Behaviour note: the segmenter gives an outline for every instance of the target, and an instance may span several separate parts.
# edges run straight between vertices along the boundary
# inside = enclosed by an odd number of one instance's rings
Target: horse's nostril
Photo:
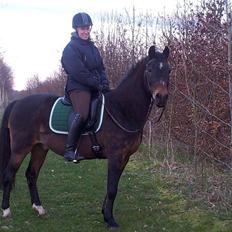
[[[169,95],[165,94],[164,95],[160,93],[157,93],[155,96],[155,100],[158,107],[164,107],[166,104],[168,96]]]
[[[162,93],[157,93],[156,95],[156,99],[159,100],[166,100],[168,96],[169,95],[164,94],[166,95],[160,94]]]
[[[156,94],[156,99],[159,100],[162,98],[162,95],[159,93]]]

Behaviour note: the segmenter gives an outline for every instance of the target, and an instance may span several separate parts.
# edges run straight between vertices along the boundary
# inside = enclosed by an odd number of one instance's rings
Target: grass
[[[164,183],[165,183],[167,188],[177,194],[182,194],[187,199],[198,203],[207,210],[212,212],[216,215],[226,219],[228,218],[232,218],[232,174],[231,170],[225,169],[202,156],[195,156],[187,154],[179,149],[176,151],[171,151],[164,147],[155,146],[152,150],[151,154],[148,156],[147,147],[145,145],[141,146],[139,155],[139,157],[147,157],[153,162],[153,167],[151,167],[151,172]]]
[[[26,182],[24,174],[28,160],[25,160],[17,175],[16,184],[12,194],[11,207],[13,215],[13,219],[0,221],[0,231],[4,232],[29,231],[38,232],[36,231],[70,232],[74,231],[87,232],[98,232],[107,231],[101,212],[101,207],[105,192],[106,186],[106,161],[95,160],[89,161],[84,161],[77,165],[65,163],[62,158],[57,156],[50,152],[40,174],[38,185],[42,202],[47,211],[46,217],[37,217],[31,208]],[[119,231],[134,232],[146,231],[189,232],[232,232],[232,220],[228,217],[225,219],[206,209],[194,200],[188,199],[179,191],[173,191],[174,188],[178,188],[174,182],[164,182],[161,174],[154,171],[154,163],[148,159],[143,160],[132,158],[125,170],[121,178],[118,194],[115,203],[114,213],[117,221],[120,225]]]

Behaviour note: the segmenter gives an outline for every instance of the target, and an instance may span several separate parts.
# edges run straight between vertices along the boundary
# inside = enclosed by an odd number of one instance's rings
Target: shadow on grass
[[[5,221],[1,220],[0,231],[51,231],[55,232],[88,231],[107,231],[101,212],[101,207],[106,188],[106,161],[92,160],[94,161],[84,161],[78,165],[69,164],[64,162],[62,158],[49,153],[47,161],[43,167],[39,178],[38,185],[42,202],[48,213],[44,218],[37,217],[35,213],[31,210],[29,195],[24,174],[28,160],[26,160],[20,169],[17,176],[16,187],[13,192],[11,202],[11,206],[13,215],[13,219]],[[114,213],[116,219],[120,225],[119,231],[156,231],[185,232],[198,231],[222,232],[231,231],[230,220],[222,220],[209,212],[200,209],[195,203],[189,204],[183,197],[172,192],[164,184],[160,178],[151,172],[152,162],[148,160],[144,161],[132,159],[126,168],[121,178],[118,194],[115,203]]]

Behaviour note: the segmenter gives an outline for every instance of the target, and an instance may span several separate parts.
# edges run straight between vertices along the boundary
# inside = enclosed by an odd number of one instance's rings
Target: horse
[[[117,194],[119,179],[131,155],[137,151],[142,140],[143,129],[148,118],[153,105],[164,109],[167,103],[170,67],[168,61],[169,53],[169,49],[166,45],[162,52],[156,50],[155,46],[151,46],[148,51],[148,55],[140,59],[128,72],[116,88],[105,94],[105,108],[103,114],[103,120],[101,128],[96,134],[97,140],[103,149],[101,158],[108,160],[108,165],[107,188],[102,207],[102,212],[104,221],[109,228],[115,228],[119,226],[114,217],[113,212],[113,206]],[[16,173],[25,157],[30,153],[31,155],[29,163],[25,173],[30,194],[32,208],[37,211],[39,215],[44,215],[46,212],[41,203],[37,186],[37,180],[41,168],[45,160],[48,150],[52,150],[54,153],[62,156],[64,152],[67,135],[54,133],[49,127],[49,117],[51,109],[54,103],[59,96],[48,94],[35,94],[11,102],[5,109],[2,120],[0,140],[0,184],[3,190],[2,202],[3,218],[8,218],[12,216],[10,206],[10,194],[15,181]],[[91,148],[91,141],[90,136],[82,135],[77,147],[79,152],[84,156],[86,160],[98,158]]]

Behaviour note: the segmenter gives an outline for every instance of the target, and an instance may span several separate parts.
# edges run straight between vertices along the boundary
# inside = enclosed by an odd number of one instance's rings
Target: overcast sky
[[[113,0],[115,1],[105,0],[21,0],[0,0],[0,51],[3,55],[7,64],[11,67],[14,77],[14,89],[21,90],[25,87],[27,80],[37,73],[42,80],[57,71],[60,64],[60,59],[62,51],[65,46],[69,41],[72,30],[71,25],[72,16],[78,12],[88,12],[93,19],[93,23],[96,22],[96,15],[102,12],[109,12],[113,9],[119,11],[131,10],[134,4],[136,11],[147,11],[160,12],[164,11],[169,12],[176,9],[177,0]]]

